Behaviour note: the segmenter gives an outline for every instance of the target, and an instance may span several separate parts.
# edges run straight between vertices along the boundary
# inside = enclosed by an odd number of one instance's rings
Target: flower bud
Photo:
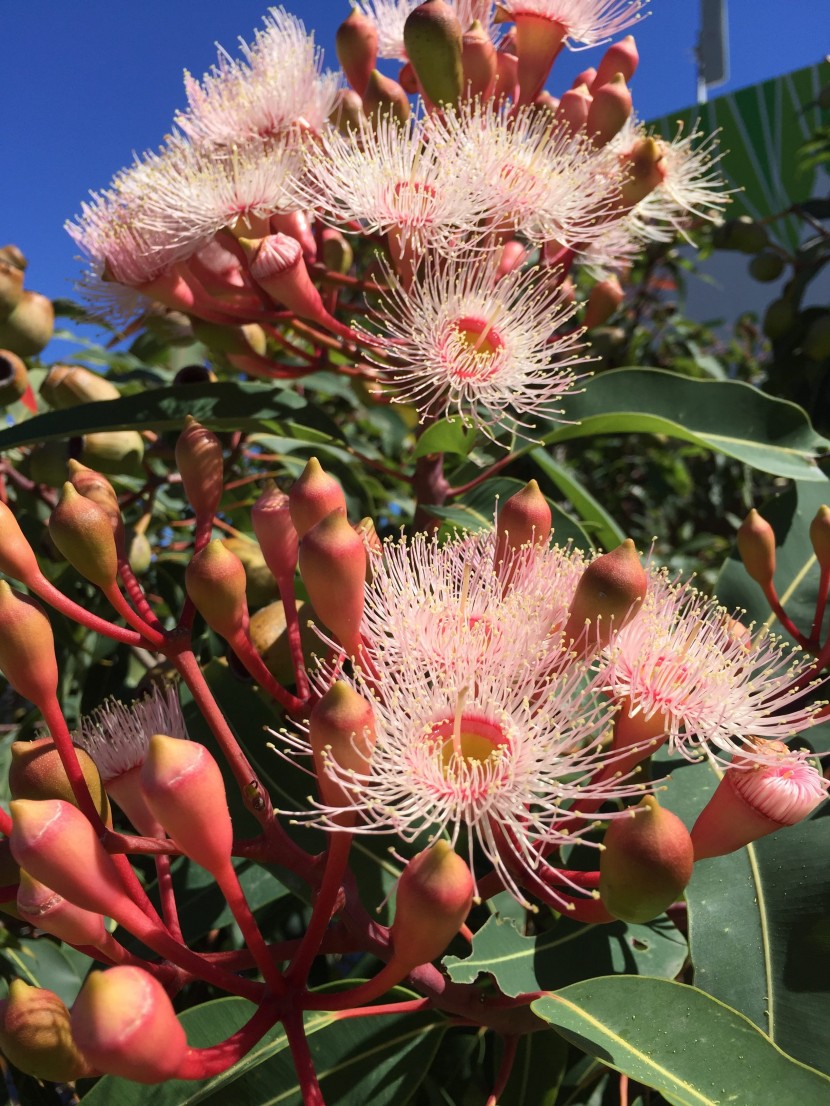
[[[64,1003],[51,991],[30,986],[22,980],[16,979],[9,984],[8,998],[0,1002],[0,1048],[9,1061],[21,1071],[38,1079],[56,1082],[70,1082],[94,1073],[90,1063],[81,1053],[73,1038],[70,1025],[70,1015]]]
[[[631,539],[627,539],[614,550],[598,557],[586,567],[576,587],[564,633],[566,638],[577,641],[584,639],[587,647],[603,647],[609,643],[613,634],[631,617],[646,595],[648,578]]]
[[[346,503],[342,488],[337,480],[323,469],[316,457],[312,457],[308,461],[302,473],[292,486],[288,494],[290,515],[300,540],[309,530],[334,510],[341,510],[345,515]]]
[[[572,83],[571,88],[575,89],[584,84],[590,90],[595,82],[597,71],[595,67],[589,67],[578,74]]]
[[[86,1057],[100,1071],[144,1084],[160,1083],[176,1076],[188,1049],[185,1032],[162,985],[148,973],[138,967],[123,965],[103,971],[91,971],[73,1006],[71,1018],[72,1034]]]
[[[357,94],[363,95],[376,62],[378,53],[378,32],[374,23],[362,12],[354,7],[348,17],[339,27],[335,36],[335,46],[338,60],[350,84]]]
[[[69,481],[79,494],[93,502],[104,511],[109,520],[118,546],[123,540],[123,523],[117,493],[105,476],[74,459],[69,459],[67,465]]]
[[[23,361],[14,353],[8,350],[0,350],[0,407],[6,407],[18,402],[30,386],[27,368]]]
[[[325,228],[322,232],[322,261],[326,268],[331,271],[343,274],[348,273],[354,261],[354,251],[347,239],[337,230],[333,228]]]
[[[397,79],[401,86],[408,95],[418,95],[420,90],[417,77],[414,69],[410,63],[406,62],[399,71]]]
[[[343,512],[335,510],[309,530],[301,540],[299,550],[299,564],[300,572],[314,610],[340,643],[347,655],[357,657],[361,644],[360,628],[364,605],[364,585],[366,576],[367,554],[362,538],[354,531]]]
[[[111,521],[106,511],[91,500],[79,494],[71,483],[66,482],[61,497],[49,520],[49,533],[56,547],[75,569],[88,580],[102,589],[106,589],[115,584],[118,570],[118,555]]]
[[[264,490],[253,506],[251,514],[253,527],[267,566],[277,581],[293,580],[298,558],[299,540],[291,514],[289,496],[280,490],[271,482]]]
[[[11,746],[11,760],[8,777],[8,787],[13,798],[30,800],[61,799],[78,807],[78,804],[57,749],[51,737],[44,737],[31,741],[16,741]],[[110,824],[110,807],[101,777],[95,763],[86,751],[76,747],[75,752],[97,811],[105,824]]]
[[[528,257],[528,251],[524,244],[514,238],[504,243],[499,264],[496,275],[496,279],[500,279],[509,273],[521,268]]]
[[[589,295],[584,318],[584,325],[589,330],[595,327],[603,325],[614,313],[620,305],[623,299],[624,293],[617,276],[611,276],[593,286]]]
[[[7,244],[0,248],[0,259],[5,263],[9,264],[25,273],[28,266],[28,262],[25,256],[18,246],[11,244]]]
[[[57,364],[51,368],[41,384],[40,393],[44,400],[52,407],[58,409],[67,409],[83,403],[112,400],[120,398],[120,391],[110,380],[81,366]]]
[[[632,112],[632,96],[621,73],[617,73],[609,82],[601,86],[594,84],[591,90],[592,99],[586,122],[586,132],[597,147],[604,146],[621,131]]]
[[[334,102],[334,107],[329,116],[329,121],[340,133],[347,135],[352,132],[359,130],[365,121],[362,98],[352,88],[340,90]]]
[[[479,97],[485,101],[490,99],[495,89],[498,66],[497,53],[490,36],[479,21],[475,20],[462,36],[462,62],[465,98],[472,99]]]
[[[632,148],[621,156],[621,167],[623,171],[623,182],[621,188],[621,204],[624,209],[631,209],[653,192],[665,179],[666,169],[662,144],[652,137],[638,139]]]
[[[181,851],[214,875],[228,869],[233,841],[233,831],[222,774],[218,764],[205,746],[192,741],[156,734],[151,737],[140,776],[142,789],[149,808]]]
[[[220,539],[224,548],[235,554],[243,565],[246,577],[246,599],[249,608],[258,608],[278,597],[278,585],[265,560],[259,543],[241,535],[227,537]]]
[[[506,48],[503,39],[502,47],[498,49],[496,58],[497,66],[496,81],[493,98],[497,104],[505,99],[510,99],[515,102],[518,96],[518,59],[514,53]]]
[[[224,486],[224,469],[221,443],[216,435],[188,415],[182,432],[178,437],[175,449],[176,466],[181,476],[187,498],[199,519],[212,519],[220,504]]]
[[[153,559],[153,550],[145,532],[134,532],[129,543],[127,558],[130,569],[136,576],[141,576],[148,571]]]
[[[633,35],[629,35],[608,47],[597,69],[593,84],[598,88],[612,80],[616,73],[621,73],[626,82],[630,82],[637,68],[639,60],[639,55]]]
[[[68,901],[21,869],[17,901],[19,916],[33,926],[72,945],[99,947],[108,939],[103,914],[86,910]]]
[[[309,740],[313,755],[320,796],[328,806],[349,808],[353,802],[347,784],[341,783],[337,773],[330,770],[332,763],[338,771],[362,776],[368,771],[376,738],[372,705],[345,681],[336,681],[312,709],[309,719]]]
[[[440,956],[458,932],[472,905],[474,880],[468,867],[445,840],[439,840],[408,862],[400,878],[397,889],[395,918],[390,932],[394,950],[393,961],[410,969],[433,960]]]
[[[456,104],[460,98],[464,80],[462,64],[462,26],[451,6],[443,0],[426,0],[410,12],[404,24],[403,35],[407,55],[427,99],[434,104]]]
[[[0,255],[0,319],[6,319],[19,304],[23,294],[23,284],[24,276],[22,270]]]
[[[772,527],[756,510],[752,509],[738,530],[737,535],[738,550],[748,575],[763,587],[772,581],[776,565],[775,534]]]
[[[283,602],[276,600],[251,615],[248,631],[251,642],[268,669],[278,682],[286,686],[294,682],[295,674]],[[297,610],[303,654],[307,655],[319,647],[320,638],[309,624],[311,611],[310,604],[302,603]]]
[[[255,240],[243,238],[239,240],[249,259],[249,270],[252,277],[275,303],[284,307],[297,316],[311,320],[336,330],[340,324],[336,323],[325,309],[318,289],[313,285],[304,261],[302,247],[296,239],[285,234],[279,233]]]
[[[6,503],[0,502],[0,572],[16,580],[30,585],[41,574],[34,551],[24,535],[13,513]]]
[[[777,830],[803,820],[826,797],[828,783],[802,753],[791,751],[780,741],[754,739],[755,752],[762,751],[770,755],[771,763],[758,763],[745,758],[735,757],[693,827],[691,834],[696,860],[727,854]]]
[[[142,475],[141,465],[144,454],[144,441],[139,431],[129,430],[121,431],[104,431],[87,434],[82,436],[80,459],[82,463],[97,471],[111,475]]]
[[[186,569],[185,580],[187,593],[210,628],[226,639],[233,637],[244,625],[247,613],[246,592],[246,576],[243,564],[235,554],[225,548],[220,540],[213,540],[192,558]]]
[[[24,290],[18,303],[7,317],[0,324],[0,347],[7,349],[22,357],[29,357],[40,353],[48,344],[52,337],[54,329],[54,311],[51,300],[37,292]]]
[[[498,539],[495,556],[496,564],[502,562],[511,551],[516,551],[531,543],[547,545],[550,537],[552,516],[550,506],[542,493],[536,480],[532,479],[521,490],[510,497],[499,511],[497,517]]]
[[[826,572],[830,567],[830,506],[821,505],[810,525],[809,532],[811,543],[821,570]]]
[[[678,898],[690,880],[694,862],[694,852],[689,832],[677,816],[661,807],[654,796],[649,795],[630,811],[630,817],[614,819],[605,835],[600,862],[600,898],[608,912],[625,922],[640,923],[648,921],[662,913]]]
[[[591,104],[591,96],[587,86],[583,85],[566,91],[560,99],[555,112],[555,118],[558,124],[573,134],[584,131],[586,127]]]
[[[13,590],[6,581],[0,579],[0,668],[13,688],[23,697],[38,706],[55,696],[58,683],[58,672],[54,649],[54,639],[49,621],[40,605],[30,597]]]
[[[375,128],[380,120],[390,117],[402,124],[406,122],[411,112],[409,99],[405,91],[398,82],[385,76],[376,69],[371,73],[362,102],[363,113]]]

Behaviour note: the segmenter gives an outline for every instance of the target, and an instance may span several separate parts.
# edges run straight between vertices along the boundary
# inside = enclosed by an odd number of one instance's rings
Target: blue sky
[[[3,0],[3,77],[0,143],[3,153],[0,243],[16,242],[30,258],[27,286],[51,296],[68,296],[80,271],[75,249],[62,224],[77,213],[89,189],[102,189],[133,154],[158,145],[183,99],[181,77],[184,67],[201,76],[215,60],[217,41],[234,54],[238,36],[250,41],[268,5],[258,0],[145,0],[131,4],[102,0]],[[818,16],[824,0],[787,0],[786,4],[748,0],[729,0],[731,76],[726,91],[818,61],[830,48],[827,21]],[[633,85],[636,110],[645,118],[654,117],[688,106],[695,98],[694,42],[697,36],[699,0],[652,0],[649,16],[635,32],[642,61]],[[323,47],[330,67],[336,67],[333,33],[350,8],[345,0],[297,0],[284,6],[301,17]],[[569,86],[575,74],[601,57],[601,48],[570,55],[557,62],[550,85],[554,93]]]

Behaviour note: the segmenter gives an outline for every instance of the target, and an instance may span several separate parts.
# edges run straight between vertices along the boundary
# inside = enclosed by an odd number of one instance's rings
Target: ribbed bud
[[[0,407],[7,407],[17,402],[26,392],[29,387],[29,380],[27,368],[21,358],[11,351],[0,349]]]
[[[225,871],[230,861],[233,838],[233,830],[221,771],[217,763],[205,746],[192,741],[156,734],[150,738],[147,754],[140,775],[142,789],[149,808],[181,851],[214,875]]]
[[[54,1082],[68,1082],[94,1074],[94,1070],[75,1043],[71,1029],[69,1012],[60,998],[51,991],[30,986],[22,980],[16,979],[9,984],[8,998],[0,1002],[0,1048],[7,1059],[19,1070],[38,1079]]]
[[[498,512],[497,519],[498,538],[495,555],[495,560],[497,565],[514,552],[531,543],[547,545],[550,537],[552,516],[551,509],[536,480],[532,479],[520,491],[509,497]]]
[[[73,1007],[71,1018],[72,1034],[86,1057],[100,1071],[144,1084],[158,1083],[174,1078],[182,1063],[188,1048],[184,1029],[176,1017],[171,1001],[160,983],[141,968],[126,965],[90,973]]]
[[[289,496],[270,482],[256,501],[251,512],[252,524],[266,564],[277,581],[292,580],[295,572],[298,558],[299,540],[291,514]]]
[[[0,500],[0,572],[18,581],[29,584],[40,575],[40,569],[34,552],[22,531],[11,509]]]
[[[395,918],[391,930],[394,963],[411,968],[432,961],[441,955],[458,932],[471,908],[474,891],[474,880],[467,865],[444,840],[440,840],[409,861],[400,878],[397,889]]]
[[[185,577],[186,589],[190,598],[210,628],[223,637],[230,638],[243,627],[247,613],[245,569],[241,561],[218,540],[213,540],[192,558],[186,569]]]
[[[809,532],[811,543],[821,570],[826,571],[830,566],[830,507],[822,505],[818,510],[810,525]]]
[[[296,239],[285,234],[279,233],[259,239],[243,239],[239,240],[249,259],[249,270],[252,277],[276,304],[283,306],[296,315],[314,321],[322,321],[329,318],[318,290],[312,283],[304,260],[302,247]]]
[[[0,256],[0,319],[5,319],[19,304],[23,294],[23,284],[24,276],[22,270]]]
[[[51,300],[37,292],[24,290],[19,301],[6,319],[0,322],[0,347],[7,349],[22,357],[31,357],[41,352],[48,344],[52,337],[54,329],[54,311]]]
[[[415,71],[424,94],[431,103],[454,105],[459,101],[465,81],[462,63],[462,27],[452,7],[443,0],[426,0],[411,11],[404,24],[403,36],[407,55]]]
[[[300,476],[292,486],[288,493],[290,514],[300,540],[310,529],[333,511],[339,509],[346,513],[346,503],[342,488],[336,478],[325,472],[316,457],[311,457]]]
[[[408,120],[411,110],[409,99],[405,91],[398,82],[385,76],[375,69],[370,76],[362,102],[363,113],[375,127],[380,120],[391,117],[402,124]]]
[[[11,746],[11,759],[8,776],[8,787],[13,798],[34,800],[61,799],[77,806],[77,802],[56,746],[49,736],[30,741],[16,741]],[[110,824],[110,807],[101,777],[95,763],[86,751],[76,747],[75,751],[82,772],[99,815],[105,824]]]
[[[614,819],[605,835],[600,862],[600,897],[608,912],[625,922],[638,923],[649,921],[665,911],[680,895],[690,880],[694,862],[694,852],[689,832],[677,816],[661,807],[654,796],[647,796],[630,812],[632,817]]]
[[[620,132],[631,115],[633,106],[631,93],[622,74],[618,73],[607,83],[600,86],[595,83],[591,91],[592,99],[586,123],[586,131],[596,146],[604,146],[616,135]]]
[[[349,808],[353,803],[348,788],[329,770],[332,764],[341,772],[363,775],[368,771],[376,738],[373,709],[370,703],[345,681],[337,681],[313,708],[309,718],[309,740],[312,750],[320,797],[328,806]]]
[[[532,103],[542,90],[555,60],[562,47],[566,31],[562,23],[534,13],[517,13],[514,19],[516,30],[516,50],[518,57],[518,77],[520,92],[519,102],[523,104]]]
[[[363,614],[367,556],[363,541],[349,523],[343,511],[335,510],[309,530],[301,540],[299,551],[299,568],[311,602],[316,613],[338,640],[348,656],[357,656],[361,645],[360,626]]]
[[[624,297],[622,286],[616,276],[611,276],[595,284],[589,295],[585,311],[584,324],[588,330],[604,324],[614,313],[620,305]]]
[[[69,481],[78,493],[93,502],[104,511],[109,520],[118,547],[123,540],[124,527],[117,495],[110,481],[102,474],[74,459],[70,459],[67,464]]]
[[[753,508],[737,531],[737,542],[738,550],[745,568],[749,576],[763,587],[769,584],[774,576],[776,564],[776,542],[773,527]]]
[[[631,539],[627,539],[614,550],[598,557],[585,568],[576,588],[565,629],[565,637],[575,641],[584,640],[587,647],[602,647],[608,644],[612,636],[636,611],[646,594],[648,578]]]
[[[103,914],[90,911],[69,902],[50,888],[35,879],[25,871],[21,870],[17,901],[19,916],[33,926],[72,945],[98,947],[108,939]]]
[[[58,671],[54,648],[54,639],[49,621],[42,608],[35,600],[12,589],[6,581],[0,579],[0,668],[13,688],[23,697],[39,706],[55,696],[58,682]]]
[[[479,97],[483,100],[489,100],[495,90],[498,68],[497,52],[490,36],[479,21],[475,20],[462,36],[462,63],[464,86],[464,96],[468,99]]]
[[[357,8],[353,8],[346,20],[339,27],[335,36],[335,46],[338,60],[350,85],[360,97],[364,94],[371,74],[375,66],[378,54],[378,31],[373,21]]]
[[[336,228],[325,228],[322,232],[322,262],[329,271],[343,274],[348,273],[354,261],[354,251],[348,240]]]
[[[125,475],[142,475],[142,462],[144,454],[144,441],[139,431],[129,430],[104,431],[87,434],[82,437],[80,459],[82,463],[99,472],[114,476]]]
[[[594,82],[598,88],[609,82],[618,73],[622,74],[626,82],[630,82],[637,68],[639,60],[639,55],[633,35],[629,35],[608,47],[597,69]]]
[[[104,589],[108,588],[116,582],[118,568],[118,554],[111,521],[106,511],[91,500],[79,494],[71,483],[66,482],[60,499],[49,518],[49,533],[56,547],[75,569],[90,582]]]
[[[738,757],[734,758],[711,798],[700,814],[691,832],[696,861],[727,854],[775,831],[803,820],[826,798],[828,785],[814,765],[779,741],[754,739],[755,752],[764,752],[777,759],[765,764]]]
[[[57,364],[51,368],[41,384],[40,393],[43,399],[52,407],[58,409],[67,409],[84,403],[110,400],[120,398],[120,390],[106,378],[81,366]]]
[[[181,476],[187,499],[199,519],[212,519],[218,509],[224,489],[224,469],[221,443],[218,436],[188,415],[182,432],[178,437],[175,449],[176,466]]]

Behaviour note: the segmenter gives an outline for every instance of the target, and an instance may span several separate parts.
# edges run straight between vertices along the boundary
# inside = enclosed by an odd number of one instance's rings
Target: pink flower
[[[644,0],[500,0],[498,6],[504,9],[512,19],[525,15],[538,16],[561,25],[564,40],[574,50],[578,42],[586,46],[597,45],[620,33],[638,21],[645,6]]]

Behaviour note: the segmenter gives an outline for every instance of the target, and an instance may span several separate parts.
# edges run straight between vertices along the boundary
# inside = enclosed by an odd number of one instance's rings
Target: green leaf
[[[460,418],[446,418],[438,421],[427,428],[419,438],[411,455],[413,460],[434,453],[448,453],[466,456],[472,448],[478,436],[474,428],[466,426]]]
[[[830,1079],[786,1056],[745,1017],[695,988],[673,982],[643,977],[620,976],[595,979],[577,984],[533,1002],[532,1009],[577,1046],[635,1080],[659,1091],[674,1106],[781,1106],[782,1099],[805,1106],[820,1106],[830,1100]]]
[[[20,978],[32,986],[52,990],[68,1006],[72,1005],[93,962],[88,956],[45,936],[37,939],[23,938],[17,947],[6,947],[0,955],[10,966],[11,974]]]
[[[541,990],[552,990],[577,980],[610,973],[636,973],[673,978],[681,970],[687,954],[686,941],[665,917],[647,925],[630,925],[620,922],[603,925],[585,925],[562,918],[552,930],[533,937],[521,936],[513,923],[494,916],[475,934],[470,955],[464,958],[449,956],[444,959],[444,966],[455,983],[473,983],[481,973],[492,976],[502,991],[511,996]]]
[[[334,1014],[315,1013],[306,1015],[305,1028],[318,1078],[327,1106],[397,1106],[407,1101],[427,1070],[447,1024],[433,1014],[338,1020]],[[242,1061],[227,1072],[203,1081],[173,1081],[150,1087],[110,1076],[103,1077],[81,1100],[85,1106],[195,1106],[199,1103],[224,1106],[302,1106],[303,1100],[282,1027],[272,1028]],[[191,1047],[206,1047],[227,1038],[246,1022],[255,1008],[242,999],[226,998],[205,1004],[180,1015]]]
[[[537,448],[531,451],[530,456],[542,471],[559,489],[566,497],[577,513],[585,527],[606,550],[615,549],[627,536],[611,516],[576,477],[565,467],[557,463],[545,449]]]
[[[774,475],[826,483],[826,478],[816,464],[815,453],[830,443],[814,431],[805,412],[795,404],[774,398],[742,382],[692,380],[664,370],[625,368],[599,374],[587,382],[585,390],[569,399],[566,414],[573,423],[556,427],[544,436],[547,444],[603,434],[626,433],[654,433],[676,438],[719,452]]]
[[[827,1043],[830,1038],[830,919],[826,910],[830,897],[830,819],[819,817],[779,831],[731,854],[698,862],[686,891],[689,914],[690,943],[695,984],[752,1020],[781,1048],[802,1061],[830,1074]],[[672,764],[672,778],[661,802],[691,825],[719,782],[720,772],[713,764],[690,765],[683,762]]]
[[[555,1106],[567,1060],[568,1050],[566,1042],[556,1033],[551,1031],[526,1034],[519,1041],[515,1058],[508,1083],[499,1100],[499,1106]]]

